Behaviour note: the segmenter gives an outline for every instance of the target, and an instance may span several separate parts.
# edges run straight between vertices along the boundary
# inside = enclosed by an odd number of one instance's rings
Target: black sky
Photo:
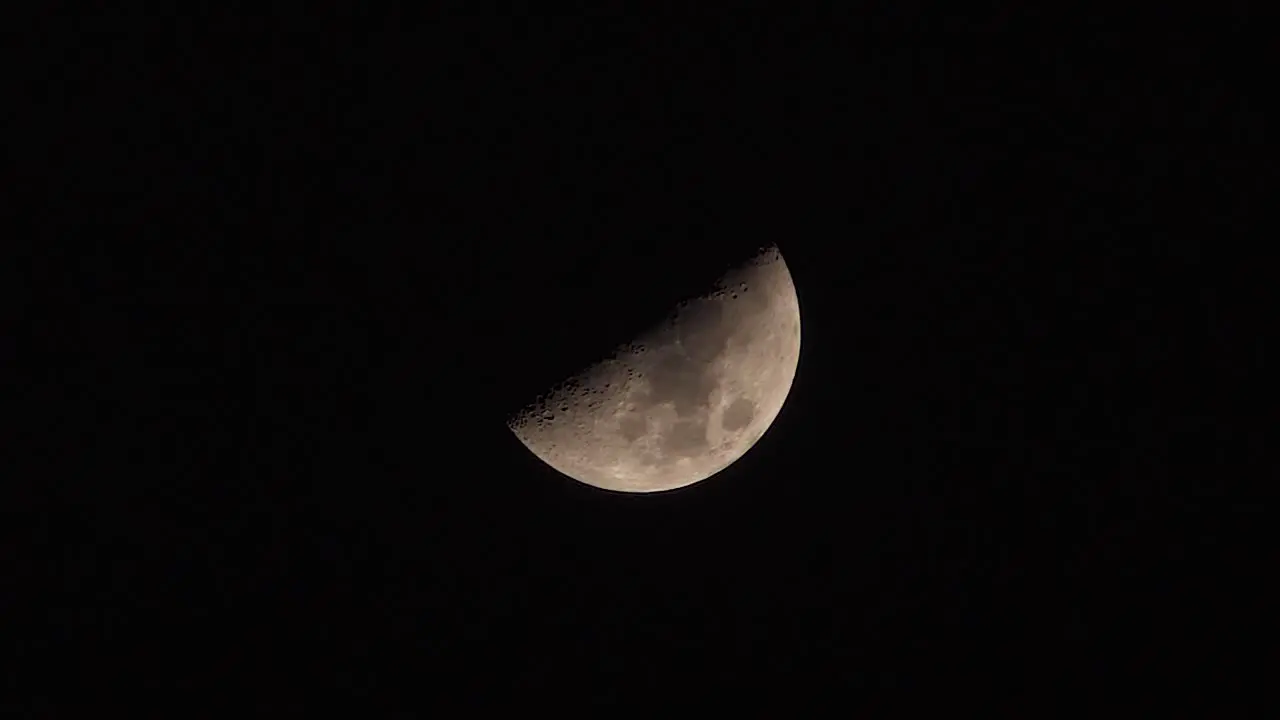
[[[441,32],[338,40],[332,32],[91,32],[51,57],[29,90],[36,125],[14,148],[24,178],[16,194],[44,247],[32,323],[52,352],[31,377],[42,408],[30,421],[50,468],[21,485],[18,585],[33,588],[25,663],[35,688],[46,671],[156,687],[458,689],[581,695],[612,687],[643,694],[670,683],[767,691],[963,684],[1085,691],[1159,675],[1223,641],[1223,549],[1244,544],[1258,510],[1228,500],[1217,480],[1228,442],[1260,450],[1256,425],[1220,421],[1210,407],[1260,360],[1260,345],[1234,345],[1209,250],[1242,233],[1259,194],[1252,151],[1262,131],[1258,94],[1205,69],[1202,50],[1183,42],[1015,42],[1011,33],[875,41],[820,28],[746,23],[707,33],[599,19],[581,23],[460,23]],[[742,462],[689,490],[650,498],[602,494],[545,468],[503,428],[504,414],[704,286],[749,248],[776,242],[791,267],[802,305],[803,348],[795,386],[776,424]]]

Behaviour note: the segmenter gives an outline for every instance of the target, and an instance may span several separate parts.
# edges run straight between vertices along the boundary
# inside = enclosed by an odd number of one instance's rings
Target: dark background
[[[992,29],[893,40],[840,34],[829,23],[623,21],[601,16],[570,22],[463,21],[412,34],[209,27],[168,33],[106,24],[45,50],[23,91],[32,125],[9,135],[20,178],[12,195],[38,241],[23,318],[36,338],[20,388],[37,401],[14,444],[42,470],[18,475],[8,532],[18,535],[5,585],[17,591],[23,690],[139,687],[287,694],[290,688],[422,693],[471,688],[575,698],[613,692],[624,701],[671,687],[762,692],[958,686],[1087,692],[1173,675],[1190,687],[1249,680],[1251,638],[1230,623],[1260,603],[1260,505],[1229,482],[1262,472],[1261,408],[1224,410],[1224,396],[1249,404],[1263,349],[1234,301],[1262,302],[1248,258],[1219,250],[1249,236],[1260,199],[1261,90],[1232,73],[1207,67],[1205,50],[1185,38],[1022,42]],[[803,345],[797,379],[777,423],[743,461],[701,484],[668,495],[624,497],[581,486],[538,462],[503,426],[505,414],[706,285],[744,251],[772,242],[781,247],[801,296]]]

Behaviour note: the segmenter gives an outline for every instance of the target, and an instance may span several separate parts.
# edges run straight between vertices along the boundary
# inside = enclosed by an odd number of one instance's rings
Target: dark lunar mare
[[[646,338],[646,346],[658,356],[650,367],[648,376],[649,390],[639,401],[645,408],[670,402],[679,418],[662,439],[664,457],[673,460],[678,457],[699,455],[707,450],[706,416],[710,409],[711,398],[719,383],[714,363],[723,353],[734,330],[722,302],[713,298],[699,298],[683,304],[670,320]],[[642,423],[624,420],[623,435],[632,441],[642,436]]]

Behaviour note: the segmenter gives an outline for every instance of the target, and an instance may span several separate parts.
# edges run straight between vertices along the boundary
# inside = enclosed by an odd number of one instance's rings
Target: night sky
[[[1256,576],[1258,507],[1224,490],[1227,461],[1261,459],[1261,426],[1213,408],[1263,362],[1261,344],[1237,338],[1208,251],[1247,229],[1263,184],[1251,180],[1262,126],[1259,90],[1227,86],[1190,44],[1080,42],[1078,46],[1019,43],[1002,33],[871,40],[819,23],[721,23],[719,31],[597,18],[572,22],[458,21],[431,32],[389,35],[311,31],[90,32],[44,62],[28,91],[36,122],[15,148],[18,210],[31,214],[41,248],[29,324],[42,340],[27,383],[38,403],[20,438],[46,468],[17,482],[18,567],[5,583],[22,589],[24,689],[74,675],[98,690],[184,688],[249,697],[314,689],[428,696],[463,689],[548,698],[641,697],[686,687],[742,698],[817,690],[988,687],[1017,692],[1087,692],[1162,677],[1239,681],[1247,653],[1227,652],[1229,617],[1260,601],[1227,578]],[[582,486],[539,462],[503,425],[509,412],[703,289],[746,251],[776,243],[790,267],[802,307],[802,350],[795,383],[779,418],[748,456],[707,481],[674,493],[631,497]]]

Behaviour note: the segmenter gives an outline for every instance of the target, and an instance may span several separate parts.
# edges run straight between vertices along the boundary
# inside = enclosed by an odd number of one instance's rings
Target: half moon
[[[753,447],[778,416],[794,380],[800,349],[799,305],[792,277],[777,247],[769,247],[722,277],[709,294],[681,304],[664,322],[517,412],[507,424],[520,441],[541,460],[571,478],[602,489],[638,493],[672,490],[699,482],[731,465]]]

